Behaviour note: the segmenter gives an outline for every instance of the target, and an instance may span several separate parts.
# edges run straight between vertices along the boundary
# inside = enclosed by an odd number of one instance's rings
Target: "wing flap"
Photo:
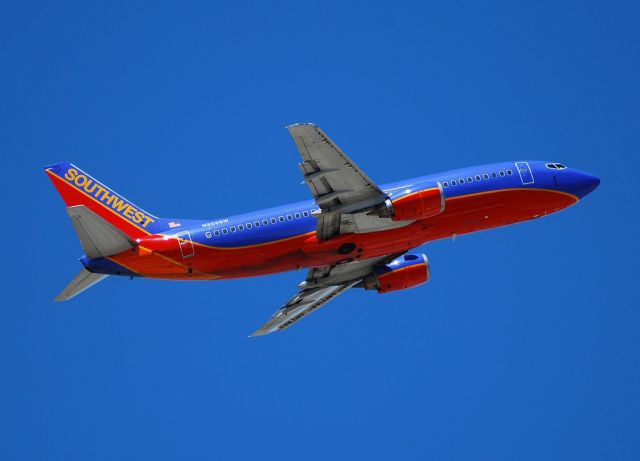
[[[284,330],[324,305],[337,296],[358,282],[353,282],[336,286],[329,286],[317,287],[303,290],[293,298],[273,315],[274,316],[250,336],[262,336],[274,332]]]

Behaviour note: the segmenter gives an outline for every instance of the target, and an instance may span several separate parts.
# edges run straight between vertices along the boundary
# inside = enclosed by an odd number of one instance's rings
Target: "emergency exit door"
[[[180,251],[183,259],[188,258],[193,256],[195,252],[193,243],[191,237],[190,233],[187,231],[182,231],[175,235],[178,240]]]

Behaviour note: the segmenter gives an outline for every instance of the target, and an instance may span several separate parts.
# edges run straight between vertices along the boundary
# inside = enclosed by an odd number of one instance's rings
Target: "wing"
[[[300,292],[286,304],[274,314],[272,318],[250,336],[258,336],[268,334],[277,331],[282,331],[312,312],[321,307],[332,299],[348,289],[357,282],[350,284],[345,284],[334,286],[327,286],[305,289]]]
[[[107,277],[107,274],[98,274],[89,272],[88,270],[83,268],[79,274],[75,277],[55,299],[56,302],[65,301],[70,299]]]
[[[305,281],[300,284],[302,290],[274,314],[274,316],[250,336],[259,336],[286,329],[290,326],[316,310],[337,296],[360,282],[366,275],[370,273],[377,264],[383,264],[397,258],[401,253],[391,255],[320,268],[315,268],[310,270]]]
[[[305,179],[321,212],[318,216],[317,236],[321,240],[325,240],[340,233],[340,226],[342,214],[367,209],[384,202],[387,197],[371,179],[318,127],[312,124],[297,124],[287,127],[296,144],[303,160],[300,166]]]

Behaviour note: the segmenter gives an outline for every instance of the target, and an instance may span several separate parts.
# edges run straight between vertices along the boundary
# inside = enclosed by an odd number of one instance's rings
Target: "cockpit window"
[[[545,166],[550,169],[562,170],[567,168],[566,166],[560,163],[547,163]]]

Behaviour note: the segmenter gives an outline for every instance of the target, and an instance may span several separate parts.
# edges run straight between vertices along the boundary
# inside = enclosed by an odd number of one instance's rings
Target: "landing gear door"
[[[534,180],[532,172],[528,162],[516,162],[515,165],[518,171],[522,184],[525,185],[533,184]]]
[[[185,259],[194,256],[195,251],[194,248],[190,233],[187,231],[183,231],[176,234],[182,258]]]

